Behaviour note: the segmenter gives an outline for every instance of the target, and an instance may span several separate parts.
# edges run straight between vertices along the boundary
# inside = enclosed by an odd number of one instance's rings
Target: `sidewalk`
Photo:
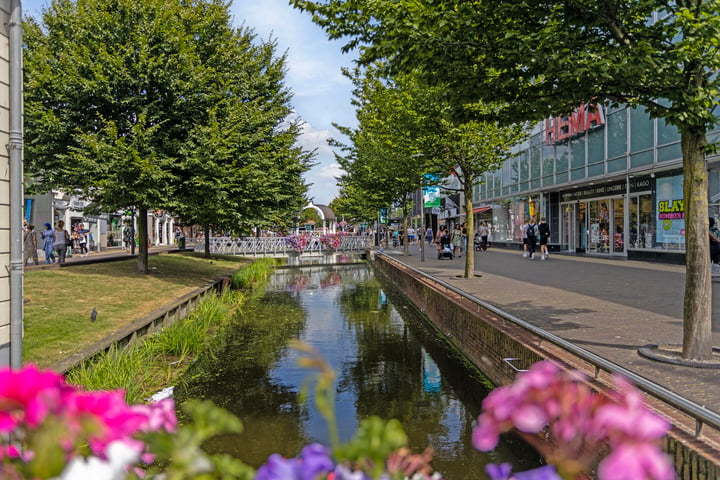
[[[475,252],[475,277],[470,279],[460,278],[464,271],[465,257],[438,261],[435,248],[425,245],[424,262],[416,245],[410,247],[409,256],[403,256],[401,250],[394,248],[386,249],[385,253],[424,272],[449,283],[509,313],[596,354],[716,412],[720,412],[720,369],[696,368],[662,363],[642,357],[637,352],[638,348],[652,344],[682,344],[682,315],[685,273],[684,266],[553,254],[545,261],[524,259],[520,250],[490,249],[486,252]],[[714,346],[720,346],[720,283],[713,281],[713,302],[712,337]]]
[[[114,247],[103,250],[99,252],[95,251],[90,252],[85,256],[75,253],[71,256],[66,257],[66,264],[46,264],[44,260],[44,256],[39,256],[39,265],[33,265],[29,264],[25,266],[25,271],[29,271],[41,269],[56,268],[63,266],[90,263],[94,263],[119,260],[133,258],[137,258],[137,248],[135,255],[132,255],[129,250],[124,250],[119,247]],[[148,253],[150,255],[166,252],[178,250],[176,246],[151,246]],[[193,248],[187,248],[189,252]]]

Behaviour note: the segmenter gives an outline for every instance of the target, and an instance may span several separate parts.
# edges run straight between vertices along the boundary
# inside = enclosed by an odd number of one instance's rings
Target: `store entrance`
[[[624,230],[625,202],[624,198],[607,198],[603,199],[587,201],[587,253],[618,255],[625,253],[625,234]]]
[[[585,252],[587,247],[585,231],[586,229],[586,203],[566,203],[561,205],[562,216],[561,243],[561,250],[571,252]]]

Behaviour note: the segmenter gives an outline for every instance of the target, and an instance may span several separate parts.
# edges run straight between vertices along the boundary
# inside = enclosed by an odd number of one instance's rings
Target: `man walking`
[[[527,237],[527,243],[528,257],[530,260],[534,259],[535,252],[537,240],[537,230],[536,217],[532,215],[529,222],[527,225],[526,235]]]
[[[550,230],[545,217],[542,217],[540,222],[538,225],[538,229],[540,240],[541,261],[547,259],[549,255],[548,250],[548,243],[550,234]]]

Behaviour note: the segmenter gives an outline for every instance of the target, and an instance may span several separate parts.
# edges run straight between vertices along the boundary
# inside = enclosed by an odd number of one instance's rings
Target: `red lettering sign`
[[[573,137],[582,134],[590,129],[604,124],[604,114],[601,106],[595,105],[589,106],[582,103],[571,115],[564,117],[549,118],[545,120],[545,140],[547,145],[556,144]]]

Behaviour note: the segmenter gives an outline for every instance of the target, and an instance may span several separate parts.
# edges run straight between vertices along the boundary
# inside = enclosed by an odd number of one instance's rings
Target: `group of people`
[[[71,235],[65,228],[65,221],[59,220],[56,224],[55,229],[48,221],[44,225],[45,229],[40,232],[41,240],[41,248],[45,255],[45,264],[60,263],[65,263],[66,257],[71,256],[73,248],[77,247],[80,251],[80,256],[86,256],[88,252],[87,244],[89,231],[85,229],[82,223],[77,224]],[[27,265],[29,260],[34,265],[38,265],[38,242],[34,225],[26,222],[24,226],[23,243],[23,264]]]
[[[549,258],[548,243],[550,236],[550,229],[545,217],[541,218],[540,223],[536,223],[536,216],[531,216],[529,220],[526,220],[522,227],[523,241],[523,256],[531,260],[535,258],[536,249],[539,242],[541,260],[545,260]]]

